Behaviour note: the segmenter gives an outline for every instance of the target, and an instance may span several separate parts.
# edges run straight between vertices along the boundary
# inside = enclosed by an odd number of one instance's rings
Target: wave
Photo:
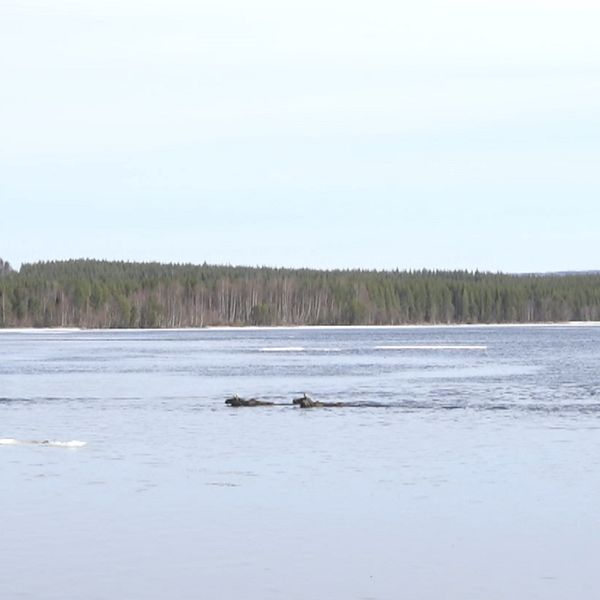
[[[85,446],[87,442],[76,440],[67,441],[51,440],[19,440],[11,438],[2,438],[0,441],[0,445],[37,445],[55,447],[78,448]]]

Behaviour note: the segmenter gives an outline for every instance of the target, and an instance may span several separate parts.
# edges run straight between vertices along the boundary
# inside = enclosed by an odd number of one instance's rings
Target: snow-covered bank
[[[465,328],[470,329],[493,328],[506,328],[525,327],[529,328],[560,327],[600,327],[600,321],[572,321],[568,322],[514,323],[443,324],[414,324],[392,325],[301,325],[279,326],[211,326],[200,328],[99,328],[95,329],[73,328],[0,328],[0,334],[7,333],[31,334],[36,333],[61,334],[89,332],[111,332],[118,333],[131,332],[135,333],[148,332],[167,332],[171,331],[190,332],[215,331],[258,331],[281,330],[335,330],[420,329],[450,329]]]

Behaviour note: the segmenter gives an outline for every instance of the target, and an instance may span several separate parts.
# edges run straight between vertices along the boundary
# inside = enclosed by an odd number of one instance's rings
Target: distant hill
[[[585,271],[565,271],[545,273],[544,275],[551,276],[568,276],[581,275],[585,276],[600,275],[600,270],[589,270]]]
[[[88,260],[70,260],[24,264],[17,273],[2,261],[4,275],[0,280],[0,327],[61,326],[112,328],[119,327],[200,327],[214,325],[383,325],[439,323],[489,323],[600,320],[600,272],[514,275],[461,271],[385,271],[286,269],[179,264],[141,263]]]

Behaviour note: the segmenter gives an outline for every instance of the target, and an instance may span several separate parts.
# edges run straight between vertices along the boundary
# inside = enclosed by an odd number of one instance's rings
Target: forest
[[[162,328],[225,326],[326,325],[373,325],[591,321],[600,319],[600,273],[535,274],[525,275],[462,271],[408,271],[324,270],[121,262],[86,259],[23,264],[19,270],[13,270],[8,262],[0,260],[0,327]]]

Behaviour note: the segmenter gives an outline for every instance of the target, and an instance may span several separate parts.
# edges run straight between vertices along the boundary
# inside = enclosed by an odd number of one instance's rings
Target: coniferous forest
[[[386,271],[289,269],[75,260],[24,264],[17,272],[0,259],[0,327],[167,328],[231,325],[371,325],[587,321],[600,320],[600,273],[582,273],[546,275],[515,275],[460,271]]]

